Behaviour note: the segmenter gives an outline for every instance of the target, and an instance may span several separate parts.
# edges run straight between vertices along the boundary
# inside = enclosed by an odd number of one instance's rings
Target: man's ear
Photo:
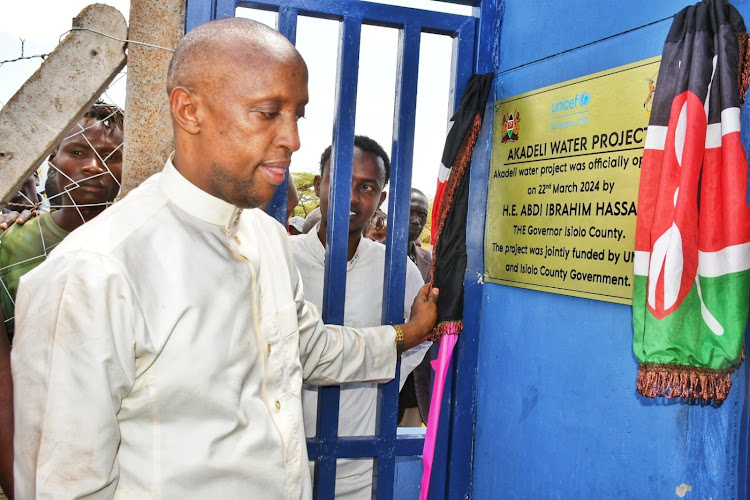
[[[59,146],[60,145],[56,146],[50,154],[47,159],[47,162],[54,165],[54,160],[58,151],[59,147]]]
[[[319,175],[314,176],[314,180],[313,184],[315,193],[318,198],[320,198],[320,186],[322,179],[323,178]]]
[[[175,125],[189,134],[194,135],[200,133],[200,122],[197,110],[198,98],[194,93],[184,87],[177,86],[173,89],[169,97],[169,103],[172,117]]]
[[[387,196],[387,192],[386,191],[382,191],[380,196],[380,200],[378,204],[378,208],[382,205],[385,200]]]

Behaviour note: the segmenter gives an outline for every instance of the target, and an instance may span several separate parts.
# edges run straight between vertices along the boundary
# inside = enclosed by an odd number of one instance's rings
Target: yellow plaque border
[[[652,98],[661,57],[655,57],[527,92],[496,101],[485,232],[485,282],[624,304],[632,304],[632,263],[635,240],[635,217],[631,209],[636,205],[640,167],[633,166],[642,154],[648,120],[647,106]],[[592,219],[622,231],[618,241],[605,244],[592,237],[550,236],[533,249],[578,250],[578,255],[620,256],[616,262],[581,258],[557,257],[558,278],[507,271],[508,263],[539,268],[544,259],[538,254],[522,256],[503,252],[504,242],[529,251],[534,243],[530,236],[510,233],[510,226],[527,228],[532,220],[560,228],[591,225]],[[524,204],[538,205],[542,211],[549,204],[586,203],[597,208],[596,216],[535,218],[510,212],[499,215],[494,211],[512,204],[518,213]],[[589,165],[586,170],[574,174],[560,173],[556,180],[547,179],[536,188],[530,184],[541,179],[535,173],[515,178],[504,171],[516,166],[516,176],[521,165],[542,167],[559,161],[567,167],[576,159]],[[636,128],[643,131],[635,134],[641,141],[631,147],[608,150],[592,143],[611,138]],[[539,193],[543,187],[560,181],[583,184],[599,185],[596,192]],[[580,136],[579,150],[555,156],[548,154],[553,141],[567,141]],[[519,147],[529,149],[530,158],[505,158],[512,147],[501,141],[505,134]],[[624,167],[609,166],[607,170],[592,170],[591,163],[605,164],[611,155],[618,155]],[[608,218],[614,203],[616,209],[631,207],[628,215]],[[565,116],[578,121],[564,130],[557,127]],[[518,132],[514,139],[511,128],[503,125],[517,118]],[[620,285],[594,282],[615,275]],[[608,181],[612,186],[608,194],[601,192],[601,181]],[[592,278],[573,280],[571,274],[562,277],[563,271]],[[506,178],[493,178],[493,173],[508,174]],[[501,247],[500,253],[493,249],[493,243]],[[608,205],[599,213],[600,202]],[[580,110],[585,95],[586,110]],[[510,223],[510,219],[519,220],[518,224]]]

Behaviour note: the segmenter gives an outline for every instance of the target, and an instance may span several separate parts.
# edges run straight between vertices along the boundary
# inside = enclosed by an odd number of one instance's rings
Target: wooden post
[[[129,52],[125,117],[125,138],[123,164],[122,195],[137,186],[147,178],[161,170],[167,157],[174,147],[166,84],[167,69],[173,53],[168,50],[131,43],[127,46]],[[131,0],[129,39],[173,49],[184,34],[185,18],[185,0]]]
[[[0,206],[4,206],[7,201],[15,195],[23,182],[49,154],[67,132],[82,116],[109,85],[114,78],[126,64],[125,45],[124,41],[127,37],[127,24],[122,14],[115,7],[99,4],[86,6],[73,21],[73,29],[44,61],[40,67],[24,84],[0,111]]]

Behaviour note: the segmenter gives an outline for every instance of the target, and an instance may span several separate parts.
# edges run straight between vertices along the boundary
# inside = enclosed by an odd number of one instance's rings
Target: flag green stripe
[[[724,335],[716,336],[702,319],[699,298],[695,284],[678,309],[662,320],[657,319],[646,307],[647,277],[636,275],[634,281],[633,312],[634,339],[633,343],[634,353],[640,362],[688,365],[720,370],[732,368],[739,362],[747,322],[750,299],[750,270],[710,278],[700,277],[701,291],[707,308],[724,328]]]

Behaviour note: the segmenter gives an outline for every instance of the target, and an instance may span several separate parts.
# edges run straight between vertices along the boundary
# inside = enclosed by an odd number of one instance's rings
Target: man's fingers
[[[420,289],[416,297],[415,303],[418,299],[419,302],[425,302],[429,300],[429,296],[430,288],[429,284],[424,284]]]
[[[19,216],[20,215],[17,211],[12,211],[5,214],[0,215],[0,229],[4,230],[13,225]]]
[[[16,224],[21,225],[22,225],[33,217],[37,215],[35,210],[33,210],[25,209],[18,217],[16,220]]]
[[[421,287],[414,302],[429,302],[436,303],[440,291],[436,288],[430,288],[430,284],[426,284]]]

